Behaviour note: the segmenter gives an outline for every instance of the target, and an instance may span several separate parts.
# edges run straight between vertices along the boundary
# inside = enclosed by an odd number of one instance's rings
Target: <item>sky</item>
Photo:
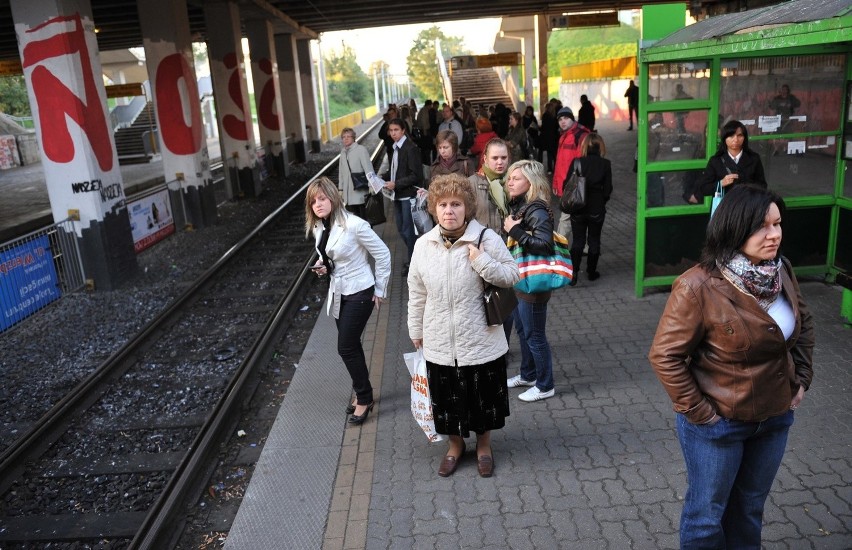
[[[357,61],[365,73],[369,74],[370,65],[376,61],[382,60],[389,64],[391,73],[402,76],[407,73],[407,57],[418,33],[434,25],[438,26],[446,36],[454,36],[463,38],[463,45],[474,54],[479,55],[491,53],[495,37],[500,27],[501,18],[482,18],[482,19],[421,24],[416,24],[323,33],[321,39],[322,54],[326,57],[332,52],[340,53],[344,43],[355,51]]]

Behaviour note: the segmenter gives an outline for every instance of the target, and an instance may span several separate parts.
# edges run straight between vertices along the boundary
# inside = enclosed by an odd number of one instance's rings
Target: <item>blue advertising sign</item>
[[[0,331],[5,330],[60,297],[61,293],[48,238],[43,236],[0,252],[0,304],[2,311],[0,318]]]

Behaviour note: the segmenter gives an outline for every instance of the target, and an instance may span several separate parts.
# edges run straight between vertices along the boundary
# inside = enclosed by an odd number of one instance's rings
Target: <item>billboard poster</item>
[[[2,307],[2,316],[0,316],[0,331],[3,331],[62,296],[47,236],[42,236],[0,252],[0,303]]]
[[[175,232],[175,228],[170,203],[168,190],[165,189],[135,201],[130,202],[128,207],[132,234],[134,242],[134,247],[137,254]]]

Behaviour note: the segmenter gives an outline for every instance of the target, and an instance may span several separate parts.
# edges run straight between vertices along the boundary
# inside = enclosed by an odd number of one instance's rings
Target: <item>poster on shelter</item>
[[[136,253],[142,251],[175,232],[175,228],[169,198],[168,190],[163,190],[138,200],[130,202],[128,206],[132,234]]]
[[[7,329],[60,297],[61,293],[48,238],[42,236],[0,252],[0,304],[2,304],[2,316],[0,316],[0,331]]]

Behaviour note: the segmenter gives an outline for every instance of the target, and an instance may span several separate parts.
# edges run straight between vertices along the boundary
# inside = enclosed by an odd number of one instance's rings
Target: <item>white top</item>
[[[791,336],[795,328],[795,321],[796,323],[794,309],[781,292],[767,311],[782,331],[785,341]]]

